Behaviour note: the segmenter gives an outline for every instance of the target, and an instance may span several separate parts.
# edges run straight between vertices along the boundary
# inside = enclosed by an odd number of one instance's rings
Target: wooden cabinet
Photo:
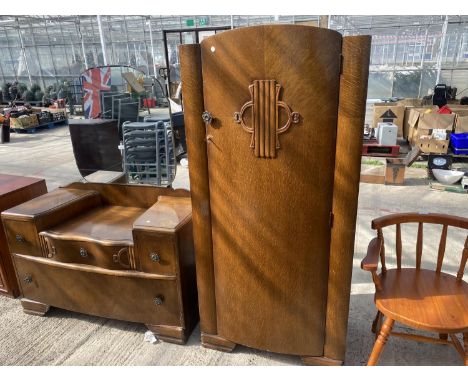
[[[154,187],[77,183],[54,191],[1,213],[21,288],[22,296],[21,302],[26,313],[44,315],[51,306],[98,316],[144,323],[163,340],[178,343],[184,343],[198,320],[192,229],[191,204],[188,192],[183,190],[159,189]]]
[[[206,38],[202,43],[181,46],[180,54],[192,198],[202,341],[204,346],[222,350],[231,350],[238,344],[275,352],[300,355],[306,364],[340,364],[344,361],[357,202],[370,44],[370,36],[343,37],[335,31],[305,26],[277,25],[242,28]]]
[[[0,174],[0,212],[46,193],[47,189],[45,181],[42,179]],[[15,297],[19,296],[19,290],[13,265],[4,231],[0,223],[0,294]]]
[[[115,175],[122,174],[122,156],[118,147],[121,140],[119,133],[118,120],[102,119],[70,119],[68,122],[73,151],[76,163],[81,175],[85,177],[100,171],[112,171]]]

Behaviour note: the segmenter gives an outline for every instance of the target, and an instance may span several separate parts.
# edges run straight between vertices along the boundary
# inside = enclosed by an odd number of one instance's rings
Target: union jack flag
[[[111,71],[110,67],[104,67],[100,68],[93,68],[88,70],[82,74],[82,83],[84,94],[83,101],[85,118],[99,118],[101,113],[100,100],[100,91],[109,91],[111,88]]]

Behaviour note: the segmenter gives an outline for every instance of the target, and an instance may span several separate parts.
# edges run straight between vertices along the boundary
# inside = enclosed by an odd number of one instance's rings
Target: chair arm
[[[365,258],[361,262],[361,269],[372,272],[376,272],[378,267],[379,259],[383,241],[382,238],[376,237],[371,240],[368,246],[367,254]]]

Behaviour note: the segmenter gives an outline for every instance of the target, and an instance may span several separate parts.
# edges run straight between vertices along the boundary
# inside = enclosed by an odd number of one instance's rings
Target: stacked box
[[[404,116],[405,106],[399,104],[394,102],[390,102],[386,103],[374,103],[374,109],[373,122],[372,127],[375,128],[378,126],[378,123],[387,122],[395,124],[398,128],[398,137],[403,137],[403,120]]]
[[[403,124],[403,137],[405,140],[409,140],[410,126],[410,121],[411,111],[414,110],[421,113],[436,112],[437,112],[438,108],[436,105],[431,106],[422,107],[406,106],[405,108]]]
[[[65,109],[50,109],[50,111],[52,115],[52,120],[55,121],[59,121],[67,119],[67,114]]]
[[[409,120],[408,120],[410,128],[408,136],[408,140],[412,146],[419,146],[423,153],[438,153],[440,154],[447,153],[450,140],[450,134],[452,133],[456,115],[454,114],[423,113],[419,112],[414,109],[410,111]],[[439,133],[445,131],[445,139],[438,139],[435,137],[439,131]]]
[[[39,124],[40,125],[46,124],[53,121],[51,113],[47,111],[43,111],[39,113],[38,112],[37,116]]]
[[[417,108],[423,107],[423,99],[417,98],[405,98],[405,99],[398,101],[397,104],[402,106],[409,107],[419,107]]]
[[[10,127],[14,129],[23,129],[32,128],[38,126],[38,120],[36,114],[31,114],[33,115],[24,115],[17,118],[10,118]]]
[[[468,116],[461,116],[457,114],[457,116],[455,122],[455,133],[468,133]]]

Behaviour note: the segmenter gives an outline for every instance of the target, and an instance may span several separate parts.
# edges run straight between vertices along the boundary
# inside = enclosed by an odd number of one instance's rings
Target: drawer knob
[[[88,257],[88,253],[87,253],[86,249],[82,248],[80,248],[80,256],[84,258]]]
[[[157,305],[162,305],[164,300],[163,297],[164,296],[158,296],[154,298],[154,303]]]
[[[15,237],[16,241],[19,243],[25,243],[26,241],[24,237],[22,235],[18,234]]]
[[[24,277],[23,281],[28,284],[32,283],[32,276],[30,275],[28,275]]]
[[[152,261],[154,262],[158,262],[160,261],[160,257],[157,253],[153,252],[149,254],[149,256]]]

